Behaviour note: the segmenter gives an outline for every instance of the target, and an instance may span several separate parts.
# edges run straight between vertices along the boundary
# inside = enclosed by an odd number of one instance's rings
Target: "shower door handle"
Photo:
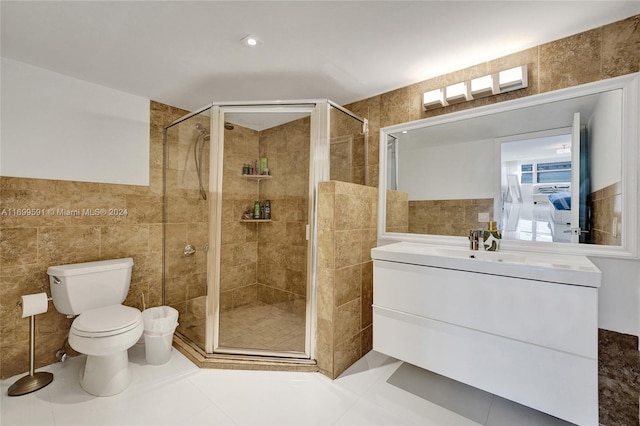
[[[183,252],[184,256],[191,256],[195,254],[196,253],[196,249],[194,245],[189,244],[185,246]]]

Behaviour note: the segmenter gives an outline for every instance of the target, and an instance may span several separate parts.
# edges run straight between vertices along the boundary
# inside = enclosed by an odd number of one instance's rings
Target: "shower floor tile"
[[[305,346],[305,318],[287,311],[259,301],[230,310],[221,312],[220,317],[220,327],[219,346],[227,348],[260,349],[259,350],[304,352]]]
[[[255,349],[277,352],[305,352],[305,321],[304,317],[282,309],[276,306],[257,301],[252,303],[221,312],[220,317],[220,329],[219,346],[226,348]],[[197,322],[192,322],[180,319],[178,331],[201,348],[205,348],[205,327],[204,320]]]

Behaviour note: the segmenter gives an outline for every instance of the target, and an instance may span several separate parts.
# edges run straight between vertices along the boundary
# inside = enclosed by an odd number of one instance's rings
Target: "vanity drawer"
[[[377,351],[467,384],[578,424],[592,425],[598,423],[598,374],[597,359],[588,358],[450,324],[379,307],[374,305],[373,316],[373,348]]]
[[[591,358],[597,360],[597,288],[567,285],[517,278],[376,260],[374,264],[374,305],[401,312],[468,328]]]

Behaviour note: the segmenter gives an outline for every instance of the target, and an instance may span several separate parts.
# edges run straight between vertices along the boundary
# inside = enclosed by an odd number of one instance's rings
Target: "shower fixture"
[[[196,129],[200,134],[196,138],[194,145],[194,159],[198,180],[200,194],[203,200],[207,200],[207,194],[202,181],[202,165],[205,142],[206,139],[210,137],[209,131],[199,123],[195,124]],[[234,130],[234,125],[229,122],[224,122],[224,128],[227,130]]]
[[[199,123],[196,123],[195,128],[203,135],[208,136],[209,134],[207,130]]]
[[[205,134],[205,137],[209,136],[209,134],[207,130],[199,123],[198,124],[197,122],[196,127],[201,133]],[[234,126],[232,123],[225,121],[224,124],[224,128],[227,130],[234,130]]]
[[[204,188],[202,177],[202,163],[204,151],[205,141],[209,136],[209,132],[198,122],[195,126],[200,133],[196,138],[194,145],[194,159],[196,171],[198,179],[199,187],[200,194],[203,200],[207,200],[207,194]]]

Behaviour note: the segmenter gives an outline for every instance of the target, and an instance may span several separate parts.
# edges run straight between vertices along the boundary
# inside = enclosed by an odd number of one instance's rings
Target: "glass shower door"
[[[220,224],[218,253],[219,263],[215,265],[217,304],[214,299],[213,352],[301,358],[307,358],[308,294],[309,283],[307,225],[309,221],[310,189],[311,105],[288,108],[263,106],[258,108],[222,107],[220,122],[227,123],[217,152],[222,158],[222,166],[217,175],[219,191],[216,209]]]
[[[210,112],[207,108],[183,119],[165,128],[164,155],[164,252],[163,265],[164,271],[163,304],[173,307],[179,311],[179,323],[177,331],[204,351],[206,334],[205,324],[207,285],[207,255],[209,227],[209,188]]]

